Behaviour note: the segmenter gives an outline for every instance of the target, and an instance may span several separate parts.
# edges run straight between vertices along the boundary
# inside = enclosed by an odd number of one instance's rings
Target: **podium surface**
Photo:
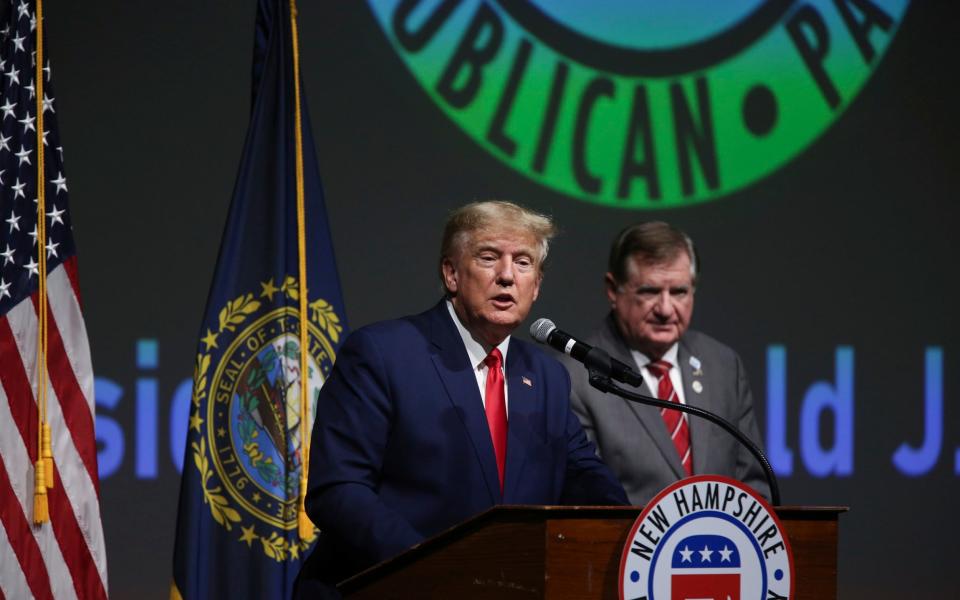
[[[562,599],[617,598],[620,559],[631,527],[642,511],[640,507],[499,506],[491,509],[341,583],[338,588],[346,598],[527,598]],[[775,509],[791,545],[794,561],[795,599],[836,599],[838,517],[847,507],[815,507],[783,506]]]

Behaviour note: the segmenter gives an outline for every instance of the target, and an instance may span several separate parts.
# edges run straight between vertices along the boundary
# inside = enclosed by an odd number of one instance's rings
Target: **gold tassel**
[[[42,455],[45,481],[47,489],[52,489],[54,486],[53,463],[51,444],[51,429],[48,423],[42,424]]]
[[[45,482],[43,462],[40,458],[35,464],[35,482],[34,505],[34,515],[33,520],[35,525],[40,525],[49,521],[49,514],[47,492],[47,487]]]
[[[298,504],[299,504],[298,517],[298,530],[301,540],[309,540],[314,536],[315,526],[306,514],[303,501],[302,496]]]

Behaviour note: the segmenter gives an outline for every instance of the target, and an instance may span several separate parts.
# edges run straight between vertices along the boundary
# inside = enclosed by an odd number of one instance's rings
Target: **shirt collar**
[[[676,342],[668,349],[660,359],[668,362],[671,364],[671,368],[678,368],[678,354],[679,342]],[[631,350],[631,353],[637,365],[642,370],[651,360],[647,355],[637,350]]]
[[[473,368],[476,369],[484,366],[484,361],[487,355],[491,352],[493,348],[475,339],[471,333],[465,327],[456,313],[451,301],[448,298],[446,305],[451,318],[463,342]],[[510,336],[507,336],[497,347],[501,352],[505,371]]]

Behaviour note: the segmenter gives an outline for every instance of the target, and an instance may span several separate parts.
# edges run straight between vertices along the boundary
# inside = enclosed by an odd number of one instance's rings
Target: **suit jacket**
[[[307,513],[322,532],[316,548],[299,577],[332,583],[405,550],[411,546],[497,504],[627,504],[625,492],[608,468],[600,460],[569,405],[569,378],[563,366],[531,345],[512,337],[506,357],[506,381],[508,388],[508,433],[504,488],[501,492],[494,451],[473,366],[443,300],[437,306],[420,315],[378,323],[355,331],[343,344],[331,375],[320,392],[311,445]]]
[[[587,369],[565,355],[562,360],[569,370],[572,381],[571,404],[589,436],[597,445],[600,454],[622,483],[633,505],[644,505],[666,486],[685,476],[678,454],[670,438],[658,408],[634,403],[599,391],[589,385]],[[757,444],[761,443],[754,412],[752,394],[742,362],[733,350],[702,333],[688,330],[679,342],[678,361],[681,370],[686,404],[713,412],[736,426]],[[750,452],[719,426],[696,416],[688,415],[694,474],[716,474],[735,478],[754,488],[769,500],[770,493],[762,468]],[[613,357],[629,365],[636,363],[611,314],[587,340],[589,344],[603,348]],[[656,392],[643,384],[638,393],[656,397]]]

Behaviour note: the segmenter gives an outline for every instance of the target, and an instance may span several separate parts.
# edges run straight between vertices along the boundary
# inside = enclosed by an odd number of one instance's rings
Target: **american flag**
[[[46,244],[38,244],[38,142],[36,60],[37,19],[34,1],[19,0],[0,3],[0,209],[0,477],[0,598],[105,598],[107,594],[106,556],[98,501],[99,491],[94,423],[94,381],[88,344],[79,298],[76,253],[67,201],[68,190],[56,122],[56,102],[50,82],[49,62],[44,58],[42,101],[44,158]],[[38,457],[38,423],[37,382],[39,252],[44,252],[47,260],[47,418],[52,432],[53,486],[47,490],[49,522],[34,525],[34,464]]]

